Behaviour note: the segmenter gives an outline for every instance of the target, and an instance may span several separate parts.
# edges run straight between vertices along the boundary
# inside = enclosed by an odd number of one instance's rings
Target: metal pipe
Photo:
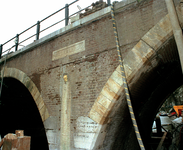
[[[65,6],[65,26],[67,26],[69,21],[69,5],[67,3]]]
[[[165,0],[167,7],[170,19],[172,26],[173,32],[177,46],[180,59],[182,71],[183,71],[183,41],[182,30],[179,23],[177,15],[175,8],[175,7],[172,0]]]
[[[55,25],[56,25],[61,22],[65,20],[65,18],[51,25],[44,29],[40,31],[40,33],[54,26]]]
[[[40,21],[37,21],[37,27],[36,36],[36,40],[40,39],[39,38],[40,30]]]
[[[160,117],[158,116],[156,116],[156,124],[157,134],[158,136],[162,136],[161,123]]]
[[[66,8],[64,7],[62,8],[48,16],[40,21],[41,22],[49,18],[62,10]],[[69,5],[69,6],[75,3],[76,2],[80,0],[76,0],[71,3],[67,5]]]
[[[3,47],[2,43],[0,46],[0,60],[1,58]]]
[[[37,25],[37,23],[33,25],[20,33],[18,34],[20,35],[31,29]]]
[[[16,35],[15,44],[15,51],[19,50],[18,49],[19,39],[19,34]]]
[[[107,0],[107,3],[109,7],[111,4],[111,0]]]

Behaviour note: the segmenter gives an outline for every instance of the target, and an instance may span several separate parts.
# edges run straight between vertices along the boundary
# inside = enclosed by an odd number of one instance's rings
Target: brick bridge
[[[0,107],[1,120],[2,120],[0,131],[1,136],[13,132],[17,129],[23,129],[26,135],[31,136],[32,140],[32,149],[66,150],[70,149],[77,150],[103,149],[112,150],[124,149],[133,150],[139,149],[131,121],[125,97],[122,78],[120,72],[113,30],[112,20],[110,14],[110,6],[105,8],[88,15],[22,48],[15,52],[1,58],[1,76],[3,76],[3,84]],[[146,0],[138,3],[136,0],[130,0],[115,3],[115,15],[121,50],[122,54],[133,107],[144,143],[148,147],[152,124],[155,116],[158,110],[167,97],[174,91],[183,84],[181,67],[178,53],[166,5],[164,0]],[[175,0],[175,5],[179,5],[179,0]],[[179,10],[177,15],[181,16]]]

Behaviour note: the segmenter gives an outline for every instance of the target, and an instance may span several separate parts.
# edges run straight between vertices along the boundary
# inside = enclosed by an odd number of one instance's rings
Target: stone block
[[[99,124],[105,124],[105,123],[107,119],[108,118],[106,118],[98,113],[98,112],[93,109],[91,109],[91,111],[89,113],[89,117],[93,120]]]
[[[173,32],[170,20],[169,19],[169,15],[166,15],[163,19],[150,30],[142,37],[142,40],[146,42],[149,45],[155,50],[157,50],[172,34],[173,36]]]
[[[26,76],[26,74],[21,71],[19,71],[18,77],[17,77],[20,82],[24,81],[23,80]]]
[[[97,99],[95,103],[97,102],[104,106],[106,109],[110,109],[111,103],[114,103],[106,97],[101,93],[100,94]]]
[[[70,18],[71,22],[72,23],[80,19],[80,18],[79,14],[76,15]]]
[[[117,71],[115,70],[112,74],[110,78],[120,85],[121,87],[123,84],[122,75]]]
[[[42,120],[45,120],[45,117],[46,107],[44,106],[40,109],[39,110]]]
[[[53,51],[52,56],[52,61],[54,61],[58,59],[60,59],[69,55],[72,55],[80,52],[85,51],[85,40],[78,42],[73,44],[57,50]]]
[[[119,97],[119,95],[111,90],[107,85],[105,85],[102,90],[101,93],[106,97],[112,101],[113,99],[114,101],[117,100]]]
[[[44,116],[44,118],[42,118],[43,123],[45,120],[46,120],[50,117],[49,112],[46,106],[45,105],[46,108]]]
[[[44,126],[46,130],[52,130],[57,129],[57,122],[56,124],[57,120],[57,117],[53,116],[51,116],[44,121]]]
[[[36,87],[34,83],[30,80],[30,82],[27,87],[27,89],[29,90],[30,94],[32,90]]]
[[[42,99],[40,99],[40,101],[38,105],[37,106],[40,111],[44,106],[44,103]]]
[[[31,94],[37,106],[38,106],[39,102],[41,99],[39,98],[40,96],[40,94],[37,88],[34,88],[34,89]]]
[[[149,49],[150,51],[150,48],[145,43],[140,41],[134,48],[130,51],[129,52],[124,59],[123,63],[125,70],[126,76],[128,77],[131,73],[136,71],[147,59],[146,56],[145,58],[143,53],[147,50],[145,49]]]
[[[46,119],[50,118],[49,117],[49,113],[47,107],[45,105],[41,108],[40,113],[43,123]]]
[[[43,101],[41,96],[40,93],[37,97],[37,99],[34,99],[38,108],[39,108],[39,106],[41,102],[42,101]]]
[[[107,117],[107,116],[109,112],[104,106],[97,102],[95,102],[92,108],[93,109],[99,113],[101,115],[105,117]]]
[[[111,78],[109,78],[106,84],[110,89],[116,93],[121,93],[119,92],[123,90],[121,90],[122,87]]]
[[[132,50],[132,51],[138,55],[142,60],[144,62],[146,62],[148,58],[150,58],[154,53],[155,55],[155,51],[148,45],[143,41],[141,39],[135,46]]]
[[[52,144],[57,144],[57,131],[55,130],[47,130],[46,133],[48,140],[49,145]]]

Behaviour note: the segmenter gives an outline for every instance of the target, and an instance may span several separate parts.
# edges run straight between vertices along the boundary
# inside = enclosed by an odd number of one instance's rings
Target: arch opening
[[[182,85],[176,89],[165,101],[161,106],[158,111],[155,118],[154,119],[153,125],[152,127],[151,142],[150,142],[153,148],[156,149],[161,139],[160,138],[158,139],[157,137],[162,137],[165,133],[166,135],[166,137],[162,145],[163,148],[166,149],[183,149],[182,137],[182,133],[181,129],[183,126],[182,119],[180,118],[180,114],[177,114],[173,106],[176,106],[183,105],[183,101],[182,97],[183,93],[183,85]],[[179,120],[179,122],[176,123],[175,124],[175,120]]]
[[[174,38],[172,36],[156,53],[156,54],[149,59],[144,64],[135,76],[138,76],[138,78],[134,78],[127,82],[129,82],[130,93],[134,110],[141,135],[147,150],[153,148],[150,144],[151,140],[152,127],[154,119],[159,109],[166,99],[179,87],[183,84],[183,77],[179,58],[177,49]],[[140,149],[136,137],[130,117],[126,101],[124,93],[122,94],[114,108],[110,116],[110,122],[107,128],[107,133],[104,141],[104,145],[107,149],[109,145],[110,145],[110,149],[114,149],[119,150],[123,149],[136,150]],[[112,144],[108,144],[110,140]]]
[[[4,79],[1,97],[0,100],[0,116],[1,120],[0,131],[1,137],[9,133],[15,133],[15,130],[24,130],[24,134],[28,136],[31,136],[31,150],[39,150],[41,149],[48,150],[48,144],[45,130],[39,111],[33,98],[29,91],[21,82],[14,78],[6,77]]]

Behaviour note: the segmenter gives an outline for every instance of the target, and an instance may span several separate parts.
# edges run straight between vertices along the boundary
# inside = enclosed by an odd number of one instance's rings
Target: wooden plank
[[[161,150],[161,148],[166,137],[167,133],[168,132],[165,132],[162,137],[160,142],[156,150]]]
[[[0,143],[0,149],[2,147],[4,140],[4,138],[3,138]]]

